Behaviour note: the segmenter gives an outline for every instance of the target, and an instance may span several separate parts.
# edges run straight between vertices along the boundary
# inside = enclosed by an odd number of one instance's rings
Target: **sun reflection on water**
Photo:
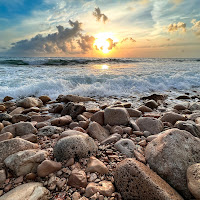
[[[109,66],[104,64],[105,65],[100,66],[102,67],[100,68],[104,70],[109,69]]]

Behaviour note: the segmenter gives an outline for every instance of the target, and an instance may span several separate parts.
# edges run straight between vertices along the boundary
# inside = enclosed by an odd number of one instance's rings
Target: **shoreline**
[[[186,176],[188,168],[192,165],[199,162],[200,154],[196,149],[200,150],[200,105],[198,92],[192,92],[169,97],[161,93],[152,95],[126,98],[122,97],[105,97],[96,99],[89,97],[84,97],[73,95],[60,95],[54,102],[48,96],[28,97],[17,100],[7,97],[0,104],[0,198],[4,199],[9,194],[15,199],[17,192],[12,192],[15,187],[18,192],[24,190],[23,194],[31,196],[33,194],[26,194],[28,190],[20,189],[27,183],[43,183],[37,186],[42,192],[39,198],[54,199],[80,199],[84,200],[89,199],[126,199],[132,195],[133,199],[140,199],[149,196],[149,199],[158,198],[191,199],[196,195],[194,188],[188,187],[189,180],[193,181],[191,175]],[[174,155],[167,155],[166,149],[173,149]],[[20,146],[12,148],[12,141]],[[35,190],[33,185],[28,185],[29,190]],[[159,150],[153,147],[157,145],[163,147]],[[181,173],[175,173],[178,165]],[[167,165],[168,171],[163,167],[161,170],[162,165]],[[134,179],[134,172],[140,179]],[[179,181],[183,185],[180,190]],[[148,185],[144,189],[141,184]],[[190,138],[189,144],[186,138]],[[182,151],[177,154],[179,148]],[[161,162],[161,166],[155,164]],[[188,158],[193,155],[192,160]],[[184,163],[182,167],[181,159]],[[187,151],[183,150],[187,147]],[[153,195],[150,191],[154,191]]]

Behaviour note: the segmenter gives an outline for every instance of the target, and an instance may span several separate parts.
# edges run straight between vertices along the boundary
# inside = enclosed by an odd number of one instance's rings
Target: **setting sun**
[[[96,49],[101,51],[105,54],[109,53],[112,49],[114,47],[115,47],[118,42],[118,40],[114,37],[112,33],[100,33],[98,34],[97,34],[95,38],[96,38],[94,43],[93,45]]]

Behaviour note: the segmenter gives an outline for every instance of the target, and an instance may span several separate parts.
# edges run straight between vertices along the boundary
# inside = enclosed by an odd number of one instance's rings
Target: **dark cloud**
[[[105,41],[108,41],[109,43],[109,44],[108,50],[112,50],[115,46],[116,48],[116,46],[118,43],[119,42],[114,42],[113,39],[109,38]]]
[[[71,27],[72,28],[65,28],[61,25],[57,26],[57,32],[43,36],[39,34],[29,40],[22,40],[18,42],[12,44],[13,46],[8,52],[8,53],[17,54],[39,54],[44,53],[42,54],[59,53],[70,53],[75,47],[73,43],[76,37],[79,37],[82,30],[81,28],[82,24],[77,21],[73,22],[69,19],[69,23]]]
[[[176,25],[176,23],[172,24],[171,23],[168,27],[168,32],[173,32],[177,31],[182,30],[182,32],[186,32],[186,23],[182,22],[178,22]]]
[[[105,14],[101,13],[101,11],[99,7],[94,9],[96,10],[93,12],[93,16],[95,16],[96,20],[99,21],[102,19],[102,20],[105,24],[106,22],[108,19],[108,18]]]
[[[80,34],[80,39],[77,40],[77,42],[82,50],[82,51],[86,52],[93,49],[93,46],[95,39],[93,36],[85,35]]]
[[[129,40],[132,42],[136,42],[136,40],[135,40],[131,37],[126,37],[128,38],[124,38],[121,42],[122,43]]]

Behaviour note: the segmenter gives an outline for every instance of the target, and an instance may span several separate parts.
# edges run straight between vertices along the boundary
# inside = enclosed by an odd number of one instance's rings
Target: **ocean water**
[[[161,59],[157,58],[153,59],[139,58],[126,59],[100,58],[46,58],[42,57],[38,58],[32,58],[17,57],[13,58],[9,57],[0,57],[0,100],[7,95],[17,98],[34,95],[34,96],[47,95],[54,99],[60,94],[73,94],[85,96],[106,97],[113,96],[122,97],[120,96],[126,97],[149,94],[153,92],[168,93],[190,92],[195,91],[200,92],[200,59]]]

